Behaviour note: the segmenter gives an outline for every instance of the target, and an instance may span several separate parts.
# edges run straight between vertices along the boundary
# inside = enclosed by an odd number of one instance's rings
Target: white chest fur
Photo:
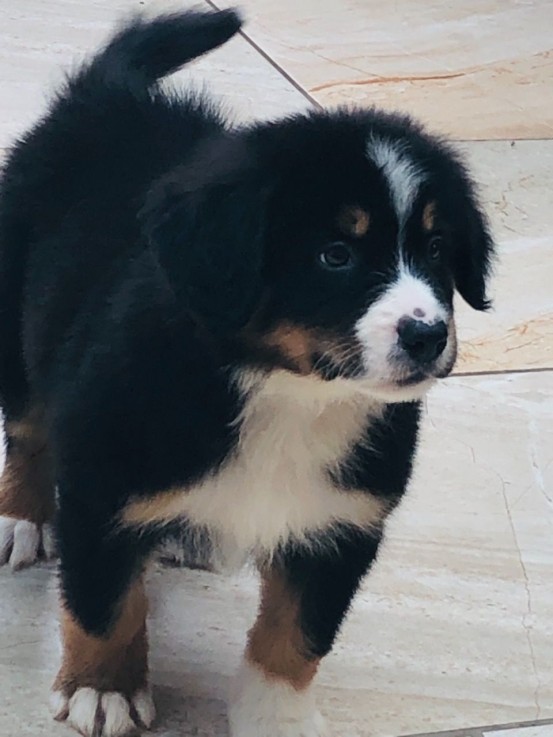
[[[336,488],[327,471],[343,459],[353,444],[362,438],[371,417],[379,410],[366,396],[334,388],[330,392],[328,385],[282,372],[263,379],[242,376],[240,383],[247,397],[239,421],[239,443],[232,457],[217,471],[192,488],[165,492],[154,499],[138,502],[126,509],[125,520],[132,523],[164,522],[180,518],[209,530],[224,549],[256,554],[269,554],[290,538],[305,542],[307,534],[324,530],[337,523],[347,523],[369,528],[381,520],[385,512],[382,502],[365,491],[343,491]]]

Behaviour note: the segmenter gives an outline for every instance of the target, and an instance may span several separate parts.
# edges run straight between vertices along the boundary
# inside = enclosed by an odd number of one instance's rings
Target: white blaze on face
[[[369,158],[381,171],[386,181],[401,230],[410,214],[418,193],[426,178],[424,170],[413,160],[405,143],[379,137],[372,135],[369,140],[367,146],[367,154]]]
[[[449,317],[447,308],[440,303],[430,285],[409,270],[405,264],[401,263],[396,278],[379,298],[375,301],[358,321],[355,327],[356,336],[363,349],[364,362],[368,373],[366,378],[386,382],[393,380],[393,368],[390,364],[390,357],[397,345],[397,327],[400,320],[406,316],[431,324],[442,320],[448,322]]]
[[[432,324],[441,321],[449,322],[450,313],[447,307],[440,303],[430,284],[410,269],[405,257],[406,226],[413,211],[413,207],[427,178],[424,168],[414,159],[408,143],[373,134],[368,139],[366,149],[367,156],[380,171],[388,190],[391,204],[395,212],[398,228],[397,242],[389,245],[396,250],[397,265],[396,277],[356,323],[355,334],[361,346],[366,370],[365,382],[376,395],[391,401],[407,401],[421,396],[432,380],[425,381],[414,387],[399,388],[396,382],[407,377],[410,369],[406,362],[402,366],[402,354],[398,344],[398,322],[406,316]],[[446,350],[443,360],[447,359]]]

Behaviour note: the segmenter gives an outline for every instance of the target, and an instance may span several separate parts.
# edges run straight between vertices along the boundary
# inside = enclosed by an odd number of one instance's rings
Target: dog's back
[[[196,57],[222,44],[239,30],[240,20],[232,10],[211,14],[192,13],[163,16],[152,22],[139,19],[126,26],[105,48],[68,81],[43,120],[14,146],[4,168],[0,207],[0,400],[8,416],[22,413],[27,397],[26,372],[47,359],[70,325],[93,286],[109,277],[121,255],[142,247],[136,214],[152,181],[170,167],[184,161],[199,138],[219,130],[223,124],[217,112],[197,95],[178,100],[157,90],[157,81]],[[44,336],[41,327],[50,318],[56,329]]]

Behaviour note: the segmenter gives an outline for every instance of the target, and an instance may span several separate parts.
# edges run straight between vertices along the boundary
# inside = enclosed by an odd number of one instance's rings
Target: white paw
[[[148,689],[143,689],[135,694],[133,698],[132,703],[138,717],[140,724],[147,729],[149,729],[155,720],[156,715],[156,711],[152,695]]]
[[[235,682],[229,708],[230,737],[328,737],[328,732],[323,718],[316,708],[314,696],[311,689],[300,691],[285,683],[266,678],[261,671],[244,661]]]
[[[50,700],[51,710],[55,719],[59,721],[65,721],[86,737],[124,737],[137,734],[141,728],[149,729],[155,718],[155,708],[149,691],[143,690],[136,693],[131,703],[119,692],[107,692],[101,693],[92,688],[86,687],[77,690],[69,700],[59,691],[53,692]]]
[[[51,524],[45,524],[40,527],[31,522],[4,516],[0,516],[0,566],[8,563],[13,570],[18,570],[34,564],[42,553],[47,560],[55,557],[56,553],[54,536]]]

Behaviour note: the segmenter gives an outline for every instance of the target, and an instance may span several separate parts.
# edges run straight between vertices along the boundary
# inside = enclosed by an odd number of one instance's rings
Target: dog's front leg
[[[229,716],[232,737],[322,737],[328,734],[324,721],[317,709],[312,684],[321,658],[329,652],[361,579],[375,558],[381,535],[349,530],[332,542],[324,552],[317,548],[292,548],[261,569],[262,593],[259,615],[249,635],[246,653],[231,696]]]

